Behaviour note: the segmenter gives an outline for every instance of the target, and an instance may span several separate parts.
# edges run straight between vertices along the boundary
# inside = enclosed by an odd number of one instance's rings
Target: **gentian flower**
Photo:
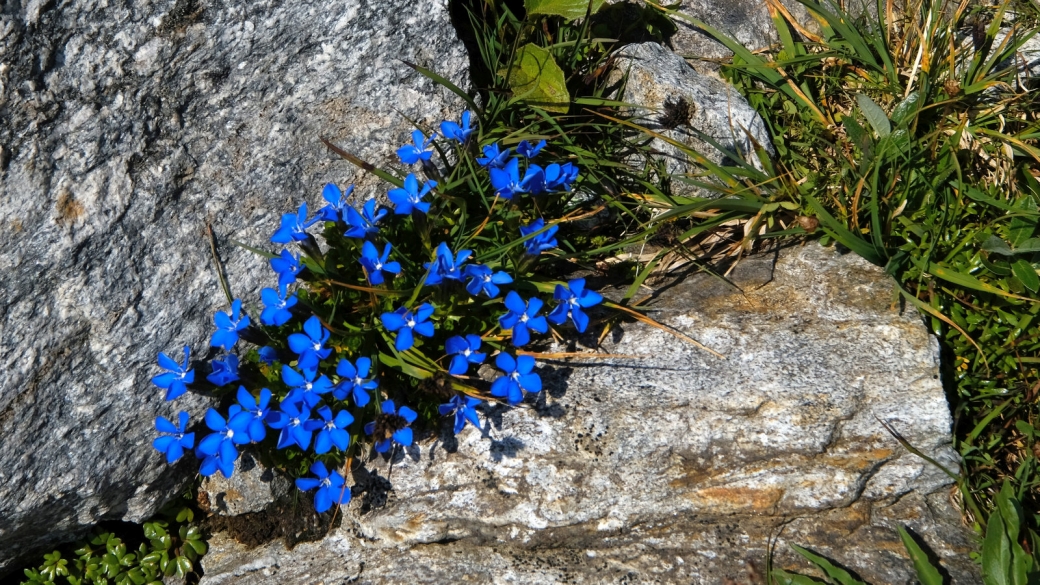
[[[318,211],[318,218],[324,221],[329,221],[336,222],[341,220],[345,221],[344,212],[352,207],[347,202],[354,189],[353,185],[348,186],[344,193],[334,184],[330,183],[324,186],[322,194],[323,199],[329,203]]]
[[[308,491],[318,487],[314,500],[316,513],[325,513],[334,503],[340,505],[348,503],[351,497],[351,490],[344,487],[345,479],[335,470],[330,473],[322,462],[318,461],[312,464],[310,471],[317,478],[299,478],[295,480],[296,486],[302,491]]]
[[[448,370],[449,374],[456,375],[463,375],[467,373],[470,364],[479,364],[484,361],[486,354],[477,352],[481,345],[481,340],[480,336],[473,334],[469,334],[464,337],[460,336],[453,336],[446,341],[445,350],[448,355],[454,355]]]
[[[392,248],[391,244],[387,243],[382,254],[379,256],[378,249],[370,242],[366,240],[363,244],[360,262],[367,272],[369,281],[373,285],[378,285],[383,284],[385,280],[382,272],[388,272],[396,275],[401,272],[401,265],[397,262],[388,262],[388,258]]]
[[[532,371],[536,363],[532,356],[521,355],[514,359],[510,354],[500,353],[496,359],[496,366],[505,373],[493,382],[491,388],[491,396],[506,397],[509,404],[514,405],[522,401],[524,392],[538,393],[542,386],[540,377]]]
[[[272,395],[269,389],[262,387],[258,401],[244,386],[240,386],[236,396],[238,404],[246,415],[235,415],[245,417],[248,421],[246,428],[249,437],[252,442],[262,442],[266,436],[266,429],[264,421],[270,412],[269,403]]]
[[[421,200],[432,188],[437,186],[436,181],[429,181],[424,184],[421,190],[419,189],[418,182],[414,174],[409,174],[405,179],[403,188],[394,188],[387,193],[389,198],[395,205],[394,213],[400,215],[406,215],[412,213],[413,209],[417,209],[423,213],[429,213],[430,204]]]
[[[315,453],[320,454],[327,453],[334,444],[340,451],[346,451],[350,441],[350,435],[346,429],[355,419],[346,410],[342,410],[333,417],[331,409],[324,405],[316,411],[323,421],[315,440]]]
[[[395,346],[397,351],[405,351],[411,348],[414,344],[413,332],[426,337],[431,337],[434,333],[434,324],[428,320],[436,308],[428,303],[423,303],[412,312],[402,307],[391,313],[382,313],[381,321],[388,331],[397,331]]]
[[[376,203],[375,199],[369,199],[364,205],[360,214],[352,207],[348,206],[346,210],[346,222],[349,226],[344,235],[347,237],[364,238],[379,232],[379,228],[374,225],[389,213],[386,208],[381,206],[377,212],[375,207]]]
[[[194,445],[194,433],[185,433],[189,417],[188,412],[179,412],[179,426],[161,416],[156,418],[155,427],[159,432],[169,434],[156,438],[153,442],[153,447],[166,455],[167,464],[172,464],[182,457],[185,449],[192,449]]]
[[[558,230],[558,225],[553,225],[543,232],[532,237],[524,242],[526,253],[530,255],[537,255],[546,250],[554,248],[558,246],[555,236]],[[541,230],[545,227],[545,223],[543,219],[539,218],[527,226],[520,226],[521,236],[525,237]]]
[[[424,267],[430,271],[427,276],[424,285],[433,285],[440,284],[444,279],[457,280],[461,280],[462,276],[462,266],[472,253],[472,250],[460,250],[457,255],[453,255],[446,243],[442,242],[437,247],[435,259],[432,263],[424,263]]]
[[[271,241],[276,243],[287,244],[293,241],[302,241],[306,240],[310,237],[305,230],[319,220],[320,216],[307,221],[307,205],[304,201],[300,206],[299,210],[297,214],[288,213],[283,215],[281,219],[281,227],[271,236]]]
[[[496,298],[500,292],[497,285],[508,284],[514,281],[507,273],[502,271],[494,272],[486,265],[471,265],[466,266],[464,270],[465,275],[470,278],[466,286],[466,290],[472,295],[477,296],[482,292],[486,294],[489,298]]]
[[[416,130],[412,132],[413,145],[404,145],[396,151],[402,163],[409,165],[413,164],[421,160],[425,162],[431,158],[433,151],[428,149],[433,139],[433,135],[428,140],[420,130]]]
[[[393,400],[387,400],[381,403],[381,414],[377,416],[377,420],[366,424],[364,428],[366,435],[374,435],[375,443],[374,448],[376,452],[383,453],[390,449],[391,443],[395,442],[406,447],[412,445],[413,435],[412,430],[408,427],[417,417],[417,413],[405,405],[396,410]]]
[[[537,316],[544,303],[539,299],[533,296],[526,305],[521,297],[514,291],[510,291],[505,298],[505,305],[509,311],[498,319],[502,329],[512,329],[512,341],[515,347],[526,345],[530,340],[530,329],[545,334],[549,328],[544,316]]]
[[[553,163],[545,168],[545,188],[550,191],[563,190],[570,191],[571,185],[577,178],[579,171],[578,167],[569,162],[561,165]]]
[[[367,405],[370,399],[368,391],[375,389],[378,385],[376,381],[367,379],[371,366],[371,360],[366,357],[358,357],[356,367],[349,360],[341,359],[337,367],[336,373],[344,379],[334,388],[333,395],[340,400],[346,400],[348,395],[352,395],[355,405],[362,408]]]
[[[287,250],[283,249],[278,256],[270,259],[269,262],[272,268],[279,276],[278,285],[287,285],[295,282],[297,275],[303,270],[304,266],[300,261],[300,257],[291,253]]]
[[[280,433],[277,448],[283,449],[295,444],[305,452],[309,446],[313,432],[322,426],[321,421],[309,419],[311,410],[305,405],[299,405],[287,399],[281,402],[279,411],[271,411],[266,418],[267,425],[275,429],[280,429]]]
[[[158,365],[168,371],[152,378],[153,384],[166,391],[165,401],[170,401],[184,394],[187,390],[186,385],[194,382],[194,370],[188,368],[190,350],[189,346],[183,346],[184,360],[183,365],[179,364],[162,352],[158,354]]]
[[[550,321],[556,324],[562,324],[570,317],[579,333],[585,332],[589,322],[587,315],[581,310],[603,302],[603,297],[598,293],[584,288],[585,284],[584,278],[569,281],[568,288],[558,284],[555,288],[554,297],[559,303],[548,317]]]
[[[299,355],[298,366],[304,370],[316,368],[321,360],[327,359],[332,349],[323,347],[330,337],[330,332],[324,328],[317,316],[312,315],[303,325],[304,333],[296,333],[288,335],[288,343],[291,350]]]
[[[197,448],[198,453],[206,456],[201,466],[200,473],[204,476],[210,476],[219,469],[226,478],[230,478],[233,474],[234,462],[239,455],[236,445],[246,444],[250,442],[248,427],[249,422],[248,417],[235,416],[242,411],[233,405],[229,412],[229,419],[225,420],[215,409],[211,408],[206,412],[205,419],[206,425],[214,432],[201,440]]]
[[[226,350],[230,350],[237,342],[239,338],[238,332],[249,326],[249,316],[241,316],[241,299],[234,299],[230,311],[226,312],[217,312],[214,317],[214,322],[217,328],[211,338],[211,346],[217,347],[221,347]]]
[[[480,428],[479,418],[475,409],[476,405],[484,404],[481,400],[473,397],[457,394],[448,403],[440,405],[438,410],[441,416],[445,416],[451,413],[455,413],[454,433],[457,434],[463,429],[468,420],[476,429]]]
[[[263,325],[270,326],[279,326],[283,325],[291,318],[292,314],[290,310],[297,302],[297,297],[293,294],[289,295],[285,284],[280,284],[277,291],[272,288],[265,288],[261,290],[261,299],[265,307],[260,316],[260,320]]]
[[[534,158],[546,145],[546,140],[541,140],[537,145],[533,146],[526,140],[523,140],[517,147],[517,153],[528,159]]]
[[[494,143],[483,147],[484,156],[475,160],[482,167],[501,168],[506,164],[505,160],[509,157],[511,150],[507,149],[500,151],[498,144]]]
[[[333,385],[326,375],[321,375],[316,381],[317,370],[312,368],[303,368],[303,375],[287,365],[282,365],[282,381],[292,389],[283,401],[283,405],[287,402],[298,403],[305,403],[308,408],[313,408],[321,399],[320,395],[330,392]]]
[[[498,195],[504,199],[511,200],[516,194],[524,192],[519,175],[519,159],[514,157],[506,164],[504,168],[491,168],[490,173],[490,180]]]
[[[215,360],[211,361],[212,371],[207,377],[208,381],[219,387],[230,383],[239,380],[238,371],[239,360],[237,356],[233,354],[228,354],[223,361]]]
[[[258,356],[261,361],[266,364],[269,365],[273,364],[278,358],[277,351],[272,348],[268,346],[263,346],[258,351]]]
[[[546,186],[545,182],[546,178],[544,170],[538,165],[532,163],[527,168],[523,179],[520,184],[523,190],[533,195],[538,195],[546,192]]]
[[[471,111],[465,110],[461,116],[461,126],[453,121],[443,121],[440,125],[441,133],[444,137],[464,144],[474,130],[470,126]]]

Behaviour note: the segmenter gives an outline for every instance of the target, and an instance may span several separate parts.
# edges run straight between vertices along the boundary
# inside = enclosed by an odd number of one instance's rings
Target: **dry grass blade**
[[[669,327],[664,325],[659,322],[628,307],[611,302],[604,302],[604,306],[626,313],[639,321],[659,329],[693,345],[721,359],[725,359],[725,356],[707,347],[690,337]]]

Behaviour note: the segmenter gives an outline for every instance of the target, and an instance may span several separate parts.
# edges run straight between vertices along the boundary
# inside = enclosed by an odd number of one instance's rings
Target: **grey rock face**
[[[748,259],[731,276],[743,293],[705,274],[668,289],[653,316],[726,356],[721,360],[658,329],[631,324],[597,351],[614,355],[610,358],[542,362],[545,394],[517,409],[490,408],[485,428],[424,440],[390,460],[378,458],[354,476],[353,502],[345,508],[343,525],[320,542],[299,544],[291,553],[278,541],[251,550],[218,535],[204,563],[206,584],[335,582],[356,578],[358,583],[446,582],[601,583],[691,583],[752,582],[762,571],[771,538],[776,540],[775,566],[805,570],[787,543],[797,543],[836,559],[872,583],[909,583],[914,572],[896,533],[902,524],[921,536],[957,582],[978,582],[977,570],[967,556],[974,543],[950,500],[950,479],[902,449],[877,420],[886,421],[924,452],[955,469],[949,410],[938,377],[938,348],[915,314],[890,307],[891,285],[882,271],[857,258],[813,245],[781,251],[774,271],[771,256]],[[578,345],[551,351],[583,351]]]
[[[400,58],[427,66],[466,86],[467,57],[451,26],[444,0],[233,1],[229,0],[74,0],[67,2],[7,2],[0,19],[0,311],[0,574],[17,558],[72,537],[104,518],[141,521],[179,489],[195,470],[189,462],[169,469],[151,446],[154,417],[187,410],[197,422],[211,400],[189,393],[171,406],[149,382],[159,350],[178,356],[182,344],[192,345],[195,357],[206,353],[214,310],[225,310],[207,240],[206,223],[212,224],[234,293],[255,306],[258,288],[274,283],[265,260],[229,244],[229,238],[274,250],[268,241],[281,215],[307,200],[315,210],[323,183],[356,181],[363,197],[386,188],[330,153],[318,141],[322,135],[375,164],[388,166],[411,129],[406,116],[428,125],[460,115],[462,100],[409,69]]]
[[[207,503],[208,511],[219,515],[232,516],[263,511],[275,502],[286,497],[293,488],[292,482],[281,474],[264,467],[248,453],[244,453],[235,463],[235,470],[231,478],[225,478],[220,472],[203,479],[199,490],[204,496],[199,498]]]

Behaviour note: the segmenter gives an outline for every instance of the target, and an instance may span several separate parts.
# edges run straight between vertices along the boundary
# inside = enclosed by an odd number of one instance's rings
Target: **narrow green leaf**
[[[818,585],[822,582],[804,575],[789,573],[781,569],[774,569],[770,574],[773,579],[780,585]]]
[[[943,585],[943,579],[941,574],[937,568],[931,563],[927,555],[924,551],[904,528],[901,525],[898,529],[901,539],[910,556],[916,571],[918,579],[922,585]]]
[[[863,582],[856,579],[849,573],[845,570],[835,565],[827,559],[795,544],[791,544],[791,547],[802,556],[809,560],[822,570],[829,578],[836,581],[842,585],[867,585]],[[930,585],[926,583],[922,585]]]
[[[567,21],[584,18],[588,14],[594,14],[600,10],[606,0],[525,0],[525,8],[528,14],[538,14],[562,16]]]
[[[985,292],[995,294],[1006,297],[1035,302],[1040,302],[1036,299],[1032,299],[1018,295],[999,289],[980,280],[969,274],[960,272],[938,263],[928,263],[922,267],[926,273],[960,286],[981,292]]]
[[[882,254],[874,246],[848,230],[827,211],[820,202],[810,195],[806,194],[805,199],[809,204],[825,232],[829,233],[833,238],[846,247],[855,252],[865,259],[878,266],[884,266],[885,262]]]
[[[891,132],[891,125],[889,120],[883,109],[879,106],[870,98],[863,94],[856,94],[856,99],[859,106],[864,115],[871,126],[880,137],[887,137]]]
[[[1005,533],[1003,521],[999,513],[991,513],[987,526],[982,552],[982,577],[985,585],[1012,585],[1008,573],[1011,564],[1010,543]]]
[[[463,99],[467,104],[471,110],[478,112],[480,111],[476,104],[470,96],[460,88],[444,77],[431,70],[406,61],[402,60],[405,64],[421,74],[451,91]]]
[[[1012,264],[1012,270],[1016,277],[1021,280],[1024,286],[1033,293],[1037,293],[1040,288],[1040,278],[1031,264],[1026,259],[1019,259]]]

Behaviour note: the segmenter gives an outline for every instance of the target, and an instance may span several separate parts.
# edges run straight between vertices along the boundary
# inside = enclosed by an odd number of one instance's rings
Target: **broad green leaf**
[[[507,71],[500,71],[499,74],[506,77],[515,99],[523,100],[550,112],[566,114],[570,105],[570,98],[566,85],[563,72],[547,50],[530,43],[521,48],[517,53],[511,68]]]
[[[1012,585],[1007,574],[1011,564],[1010,543],[1004,531],[1004,524],[1000,514],[996,511],[989,516],[982,552],[982,577],[985,585]]]
[[[891,114],[891,120],[898,125],[908,121],[912,115],[918,110],[917,105],[920,98],[920,92],[914,91],[896,105]]]
[[[1002,239],[996,236],[990,235],[982,245],[982,249],[992,253],[1008,256],[1013,256],[1014,252],[1011,249]]]
[[[835,565],[827,559],[808,550],[797,545],[791,544],[792,548],[801,555],[809,560],[822,570],[831,579],[842,585],[867,585],[863,582],[856,579],[849,573],[845,570]],[[923,583],[923,585],[931,585],[928,583]]]
[[[605,0],[525,0],[525,8],[528,14],[558,15],[567,20],[583,19],[587,14],[595,14],[603,5]]]
[[[891,132],[891,125],[889,120],[883,109],[867,96],[863,94],[856,94],[856,99],[859,106],[864,115],[871,126],[880,137],[888,136]]]
[[[1040,238],[1028,238],[1022,242],[1014,249],[1014,253],[1019,254],[1040,252]]]
[[[921,585],[943,585],[943,580],[942,576],[938,570],[930,561],[927,555],[923,550],[904,528],[900,526],[898,530],[904,545],[909,553]]]
[[[1016,277],[1021,280],[1024,286],[1033,293],[1037,293],[1040,288],[1040,279],[1036,271],[1028,261],[1024,259],[1019,259],[1012,264],[1012,270]]]

